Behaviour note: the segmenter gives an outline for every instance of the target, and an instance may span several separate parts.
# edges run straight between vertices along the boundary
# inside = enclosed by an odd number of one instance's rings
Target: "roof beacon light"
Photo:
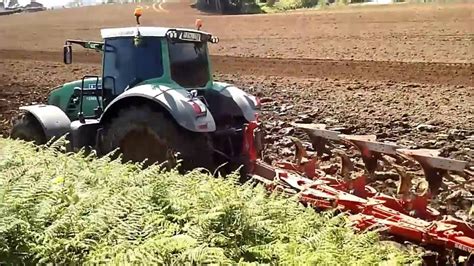
[[[143,13],[143,8],[140,6],[139,6],[135,8],[134,12],[135,18],[136,16],[137,25],[140,25],[140,23],[139,19]]]
[[[195,24],[197,30],[200,30],[202,26],[202,24],[203,24],[201,19],[196,19]]]

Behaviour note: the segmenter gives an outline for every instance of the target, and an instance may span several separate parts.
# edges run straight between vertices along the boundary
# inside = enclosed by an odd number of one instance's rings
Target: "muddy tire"
[[[47,141],[43,129],[41,125],[38,121],[33,115],[29,113],[24,113],[15,121],[9,136],[13,139],[17,139],[22,140],[29,142],[34,142],[34,144],[39,145],[45,144]]]
[[[180,170],[184,171],[191,170],[197,167],[203,167],[213,171],[214,167],[213,162],[213,150],[207,136],[203,133],[197,133],[186,130],[178,125],[169,117],[161,112],[152,110],[149,106],[132,106],[132,107],[121,110],[117,116],[105,126],[105,131],[102,140],[102,150],[107,153],[119,148],[118,152],[122,154],[124,161],[141,162],[147,160],[145,165],[150,165],[154,163],[161,163],[166,162],[167,167],[175,167],[176,159],[182,159]],[[173,157],[175,152],[179,152],[178,158]]]

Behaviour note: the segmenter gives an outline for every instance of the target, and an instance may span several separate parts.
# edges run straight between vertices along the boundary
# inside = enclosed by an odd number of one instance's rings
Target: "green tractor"
[[[212,76],[210,58],[208,52],[208,43],[218,43],[218,38],[200,30],[178,28],[144,27],[134,27],[101,29],[102,42],[67,40],[64,47],[64,64],[72,64],[72,43],[102,53],[102,74],[98,76],[85,76],[81,79],[67,83],[53,89],[48,97],[47,103],[20,107],[23,112],[11,129],[11,138],[46,144],[50,139],[65,136],[69,143],[69,149],[73,151],[94,149],[100,156],[118,150],[125,161],[140,162],[146,160],[146,164],[166,162],[176,162],[176,153],[182,161],[182,169],[189,170],[200,166],[214,171],[217,167],[225,172],[233,171],[242,166],[243,172],[258,151],[261,141],[257,119],[260,105],[258,98],[247,93],[233,85],[215,81]]]

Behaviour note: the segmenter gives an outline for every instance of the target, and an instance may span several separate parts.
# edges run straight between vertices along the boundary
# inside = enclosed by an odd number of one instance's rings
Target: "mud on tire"
[[[149,165],[155,162],[161,163],[167,161],[174,167],[174,158],[173,153],[180,152],[178,159],[182,159],[180,171],[191,170],[197,167],[203,167],[213,171],[214,167],[213,160],[213,150],[209,140],[205,133],[195,133],[187,130],[181,127],[174,121],[164,113],[153,110],[148,106],[134,106],[120,110],[117,116],[110,121],[105,127],[102,144],[102,150],[107,153],[119,148],[119,151],[123,156],[124,161],[140,162],[147,159],[145,165]]]
[[[45,144],[47,141],[43,129],[41,125],[33,115],[29,113],[26,113],[19,116],[19,118],[15,121],[10,133],[10,137],[13,139],[17,139],[26,141],[30,142],[34,142],[34,144],[39,145]]]

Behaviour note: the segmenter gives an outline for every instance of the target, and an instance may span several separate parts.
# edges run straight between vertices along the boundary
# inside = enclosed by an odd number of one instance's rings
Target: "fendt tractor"
[[[207,43],[218,43],[217,37],[200,30],[203,22],[196,20],[197,29],[190,29],[140,26],[141,9],[136,9],[135,13],[137,25],[133,27],[101,29],[102,42],[75,40],[66,40],[63,51],[65,64],[72,64],[72,43],[102,53],[102,76],[90,75],[54,88],[48,96],[47,103],[20,107],[23,112],[14,124],[10,134],[12,138],[33,141],[37,144],[44,144],[53,138],[66,137],[70,150],[95,150],[99,156],[116,151],[127,161],[151,163],[176,162],[176,153],[182,161],[182,169],[201,167],[209,169],[237,170],[245,171],[247,155],[244,148],[244,129],[249,122],[255,123],[260,103],[257,98],[230,84],[213,81]]]

